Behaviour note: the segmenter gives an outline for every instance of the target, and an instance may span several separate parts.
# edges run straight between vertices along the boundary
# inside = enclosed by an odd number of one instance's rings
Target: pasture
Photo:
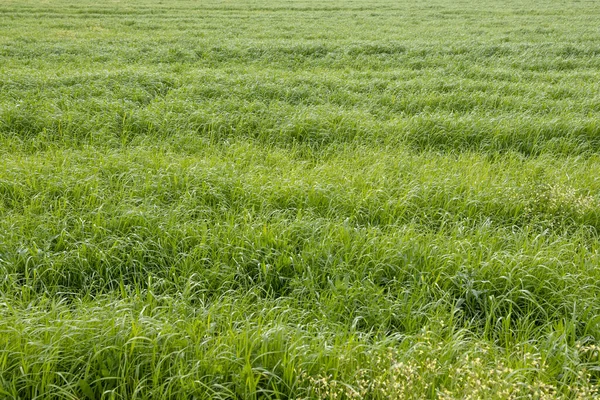
[[[143,0],[122,1],[0,0],[0,399],[591,399],[600,396],[600,8],[594,0],[429,1]]]

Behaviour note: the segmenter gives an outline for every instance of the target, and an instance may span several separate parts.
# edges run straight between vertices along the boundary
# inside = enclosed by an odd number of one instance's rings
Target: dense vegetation
[[[595,1],[305,1],[178,1],[2,0],[0,7],[0,397],[20,399],[397,398],[592,398],[599,395],[600,363],[600,9]]]

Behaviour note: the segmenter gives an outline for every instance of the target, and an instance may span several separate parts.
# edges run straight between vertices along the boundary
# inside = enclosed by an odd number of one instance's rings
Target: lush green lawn
[[[600,9],[596,1],[315,1],[54,1],[0,0],[0,398],[34,399],[386,398],[592,398],[600,395],[600,27]]]

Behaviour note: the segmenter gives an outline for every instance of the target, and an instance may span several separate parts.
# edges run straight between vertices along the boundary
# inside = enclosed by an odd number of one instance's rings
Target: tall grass
[[[600,88],[598,12],[593,3],[519,2],[332,3],[143,1],[124,3],[6,0],[0,12],[0,398],[30,399],[433,398],[594,398],[599,396],[600,283],[600,158]]]

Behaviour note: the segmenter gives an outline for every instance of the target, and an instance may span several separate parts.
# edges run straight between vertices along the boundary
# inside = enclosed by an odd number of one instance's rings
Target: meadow
[[[313,1],[113,0],[0,0],[0,399],[590,399],[600,397],[600,10],[596,1],[554,0]]]

